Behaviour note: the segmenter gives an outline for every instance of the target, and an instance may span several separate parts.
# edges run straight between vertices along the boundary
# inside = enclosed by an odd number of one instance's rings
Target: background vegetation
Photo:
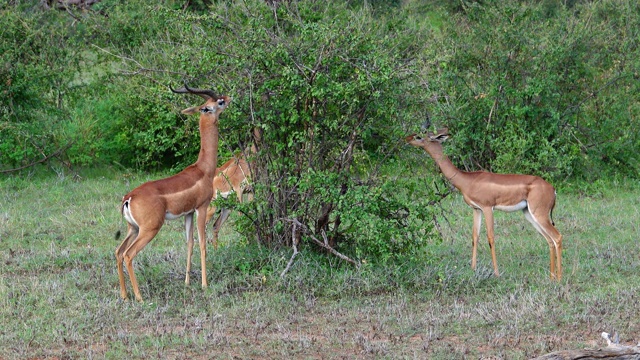
[[[243,233],[267,245],[288,245],[314,236],[358,258],[370,257],[384,261],[395,256],[411,256],[434,225],[431,205],[447,192],[414,175],[434,173],[433,167],[421,172],[419,163],[430,163],[425,154],[403,148],[403,136],[425,126],[448,126],[455,137],[448,148],[455,162],[464,168],[537,174],[559,184],[564,180],[593,181],[606,176],[638,178],[640,139],[638,135],[640,48],[640,6],[634,1],[569,2],[536,1],[438,2],[407,1],[392,3],[298,1],[142,2],[104,1],[65,6],[60,2],[11,2],[2,4],[0,83],[2,87],[0,163],[5,171],[56,157],[66,168],[115,166],[123,169],[177,171],[195,160],[199,141],[195,120],[182,117],[178,110],[198,100],[173,96],[167,86],[184,82],[233,95],[234,104],[223,120],[221,159],[250,145],[253,127],[263,131],[254,176],[258,201],[243,206]]]
[[[215,345],[243,358],[326,354],[348,342],[348,353],[365,356],[438,356],[523,358],[568,346],[579,347],[612,327],[631,336],[638,332],[634,297],[638,259],[633,250],[637,234],[640,134],[640,4],[632,0],[570,1],[261,1],[13,1],[0,2],[0,239],[1,249],[0,318],[11,325],[0,336],[0,357],[91,357],[180,357],[186,353],[203,356]],[[221,162],[255,142],[253,129],[263,132],[253,161],[255,202],[225,204],[240,210],[221,250],[212,257],[212,291],[182,287],[183,250],[174,241],[182,237],[179,223],[169,225],[135,261],[148,305],[126,305],[117,302],[111,236],[122,223],[116,208],[123,194],[145,181],[175,173],[194,161],[200,145],[196,120],[182,116],[179,110],[199,103],[200,98],[176,96],[168,90],[183,83],[228,94],[234,99],[221,121]],[[552,182],[560,192],[555,219],[565,237],[567,280],[557,285],[546,281],[547,252],[545,243],[515,215],[497,226],[498,245],[510,256],[498,256],[504,277],[491,279],[488,261],[473,275],[468,268],[470,214],[424,152],[404,146],[403,136],[446,125],[452,134],[445,151],[462,169],[537,174]],[[359,263],[359,270],[320,250],[313,239],[324,242]],[[302,249],[286,277],[279,277],[291,255],[292,241]],[[345,333],[325,320],[343,316],[354,326]],[[321,331],[300,330],[300,316]],[[236,344],[249,334],[255,341],[246,349]],[[271,338],[269,349],[255,345]]]

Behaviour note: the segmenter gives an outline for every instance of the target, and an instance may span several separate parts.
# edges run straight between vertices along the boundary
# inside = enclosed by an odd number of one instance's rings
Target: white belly
[[[507,212],[511,212],[519,210],[521,210],[527,207],[527,202],[526,200],[522,200],[522,201],[516,204],[512,205],[498,205],[494,206],[494,210],[495,209]]]
[[[187,212],[179,214],[174,214],[170,212],[167,211],[165,214],[165,219],[168,220],[173,220],[184,216],[191,213],[192,212]]]
[[[223,197],[221,198],[227,199],[229,196],[230,195],[235,192],[232,189],[231,191],[225,192],[219,192],[218,191],[217,196]]]

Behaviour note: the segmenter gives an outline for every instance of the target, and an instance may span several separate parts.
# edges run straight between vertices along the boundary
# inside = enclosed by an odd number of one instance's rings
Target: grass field
[[[496,215],[496,242],[501,278],[493,278],[486,238],[482,237],[478,272],[470,271],[471,213],[458,194],[443,202],[442,241],[433,241],[427,250],[435,257],[428,263],[367,264],[357,271],[333,258],[314,255],[305,248],[283,280],[279,276],[290,256],[289,250],[273,251],[251,244],[241,244],[231,225],[222,231],[220,250],[209,249],[207,263],[210,288],[203,291],[199,285],[199,261],[194,261],[191,287],[183,285],[186,250],[181,221],[168,222],[158,236],[134,261],[145,302],[120,301],[114,254],[116,229],[126,229],[117,209],[122,195],[136,186],[159,175],[86,174],[78,177],[29,175],[0,178],[0,359],[144,358],[249,359],[303,358],[308,359],[397,358],[418,359],[526,359],[557,350],[604,346],[600,332],[619,332],[621,343],[636,344],[640,338],[640,222],[640,185],[629,183],[596,184],[574,189],[567,184],[560,188],[554,219],[564,238],[564,279],[557,284],[548,279],[548,246],[519,213]]]

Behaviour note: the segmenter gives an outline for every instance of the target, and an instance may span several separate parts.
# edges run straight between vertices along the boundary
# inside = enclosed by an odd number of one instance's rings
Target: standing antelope
[[[170,89],[175,93],[199,95],[206,100],[205,104],[182,110],[183,115],[200,113],[199,127],[201,140],[201,146],[197,161],[176,175],[163,179],[144,183],[123,197],[121,212],[128,225],[128,232],[125,238],[115,251],[120,287],[121,298],[127,299],[123,267],[123,260],[127,269],[136,300],[141,302],[142,300],[133,267],[133,259],[156,235],[166,220],[175,219],[184,216],[188,250],[185,283],[188,284],[193,246],[193,225],[194,211],[197,215],[197,225],[201,256],[202,287],[207,288],[206,267],[205,215],[213,194],[211,186],[217,165],[218,134],[218,119],[231,100],[228,96],[218,96],[211,90],[192,89],[186,86],[178,90]]]
[[[213,201],[219,196],[226,198],[233,193],[235,193],[239,202],[243,202],[243,195],[251,186],[250,181],[252,165],[248,162],[245,154],[249,152],[253,157],[257,152],[256,144],[261,142],[262,136],[262,131],[258,128],[254,128],[253,133],[254,144],[244,152],[236,155],[217,169],[213,182]],[[232,211],[227,208],[221,208],[220,213],[213,226],[213,234],[212,243],[217,250],[218,235],[221,227],[225,222]],[[206,223],[216,214],[216,207],[212,205],[207,212]],[[253,196],[253,192],[248,192],[247,200],[252,202]]]
[[[213,192],[213,201],[219,196],[226,198],[235,192],[239,202],[243,202],[243,195],[246,189],[249,185],[250,167],[243,153],[235,156],[216,170],[216,175],[213,180],[212,186]],[[217,249],[217,242],[219,230],[226,220],[231,212],[229,208],[221,208],[220,213],[213,226],[213,234],[212,245]],[[207,209],[206,222],[209,222],[216,212],[216,207],[212,205]],[[249,202],[253,198],[249,195]]]
[[[561,260],[562,246],[562,236],[554,226],[550,216],[555,205],[556,195],[554,187],[540,177],[529,175],[498,174],[480,171],[474,172],[465,172],[457,169],[443,153],[442,142],[448,138],[448,129],[442,129],[435,133],[428,132],[426,139],[415,135],[407,136],[406,141],[411,145],[423,148],[435,161],[447,179],[461,192],[466,203],[473,208],[474,214],[472,239],[472,269],[476,269],[476,262],[477,244],[481,226],[481,219],[484,214],[487,230],[488,241],[491,251],[492,261],[495,275],[499,276],[494,244],[494,226],[493,213],[494,209],[510,212],[518,210],[523,210],[525,217],[533,226],[547,240],[550,251],[550,277],[561,280],[562,270]]]

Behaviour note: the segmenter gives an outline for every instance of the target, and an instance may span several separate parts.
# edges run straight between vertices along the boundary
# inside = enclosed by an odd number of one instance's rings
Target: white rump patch
[[[526,200],[522,200],[522,201],[514,205],[498,205],[494,206],[494,210],[495,209],[507,212],[511,212],[524,209],[526,208],[528,204]]]
[[[139,228],[139,226],[135,220],[131,211],[130,207],[131,197],[123,202],[122,208],[122,212],[123,216],[128,223],[136,227],[137,228]]]

